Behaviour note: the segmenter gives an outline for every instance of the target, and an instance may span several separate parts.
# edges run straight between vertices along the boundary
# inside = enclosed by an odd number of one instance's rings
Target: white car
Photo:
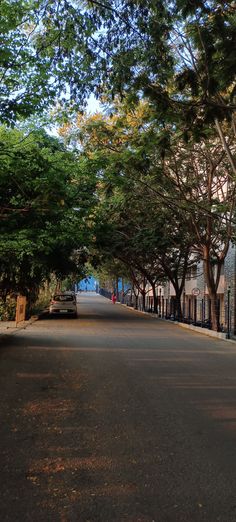
[[[50,304],[49,309],[49,314],[52,315],[58,315],[62,314],[69,315],[75,317],[77,317],[77,309],[75,296],[70,293],[59,293],[54,295]]]

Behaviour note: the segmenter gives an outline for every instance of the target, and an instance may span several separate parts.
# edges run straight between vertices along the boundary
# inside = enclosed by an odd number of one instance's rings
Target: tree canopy
[[[22,2],[2,0],[0,7],[1,50],[0,61],[1,88],[0,93],[0,111],[2,120],[13,122],[19,116],[29,116],[32,112],[41,111],[57,99],[60,104],[66,103],[67,108],[80,108],[82,101],[92,92],[98,97],[105,95],[112,98],[116,94],[123,96],[125,92],[134,102],[141,96],[148,96],[153,102],[160,116],[167,113],[185,122],[187,132],[193,122],[199,130],[203,123],[232,116],[235,106],[235,65],[234,52],[236,40],[235,6],[231,1],[177,0],[170,2],[163,0],[138,0],[102,1],[92,0],[83,3],[78,0],[26,0]]]
[[[166,276],[172,283],[179,301],[184,287],[187,270],[198,258],[203,260],[205,276],[212,302],[212,314],[214,314],[214,303],[217,299],[217,291],[221,270],[233,233],[233,222],[235,210],[235,182],[229,159],[213,124],[208,126],[207,134],[196,142],[193,135],[187,144],[181,132],[170,123],[164,127],[157,119],[151,104],[140,102],[135,110],[121,103],[113,104],[113,113],[107,116],[100,114],[78,117],[76,126],[62,128],[62,134],[71,136],[73,141],[78,141],[89,161],[97,162],[97,174],[100,205],[97,212],[95,232],[98,246],[106,256],[116,258],[142,273],[153,287]],[[229,141],[231,131],[229,125],[228,130]]]
[[[81,175],[79,163],[74,153],[66,150],[60,141],[43,133],[32,133],[26,136],[17,130],[10,130],[3,127],[0,130],[1,156],[0,195],[0,214],[1,218],[0,229],[0,253],[1,267],[0,288],[3,296],[9,292],[20,291],[28,295],[38,288],[39,284],[53,272],[60,276],[78,270],[79,256],[72,256],[73,251],[83,247],[88,241],[88,230],[83,220],[90,209],[93,197],[92,178],[85,184],[85,172]]]
[[[1,129],[0,153],[3,160],[2,181],[3,193],[1,202],[4,244],[22,260],[22,266],[29,264],[28,273],[37,274],[33,264],[37,259],[37,268],[42,276],[45,267],[63,272],[68,261],[58,256],[58,252],[71,252],[76,245],[86,244],[86,236],[107,239],[112,229],[112,242],[109,247],[110,253],[128,259],[153,273],[166,273],[171,280],[171,267],[177,271],[171,282],[178,281],[181,271],[183,278],[187,267],[185,254],[200,255],[205,263],[205,271],[211,297],[215,300],[220,271],[233,231],[232,227],[235,208],[235,185],[236,165],[234,140],[236,135],[235,116],[235,77],[236,9],[233,1],[177,0],[145,0],[91,0],[83,2],[76,0],[25,0],[20,4],[13,0],[2,0],[0,7],[1,49],[0,54],[0,120],[11,125],[33,114],[51,110],[53,115],[67,118],[61,133],[66,139],[70,134],[70,147],[66,150],[59,142],[35,132],[28,137]],[[89,118],[83,113],[87,98],[92,93],[101,100],[106,112]],[[184,280],[176,287],[176,293],[181,292]],[[77,153],[72,152],[72,147],[78,144]],[[219,267],[216,275],[211,265]],[[127,241],[118,241],[123,234]],[[5,251],[2,243],[3,260]]]

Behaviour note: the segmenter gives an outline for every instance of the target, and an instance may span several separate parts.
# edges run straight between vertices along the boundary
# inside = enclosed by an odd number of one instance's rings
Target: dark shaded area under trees
[[[71,260],[64,260],[64,253],[88,245],[92,256],[101,261],[107,256],[125,263],[133,272],[138,270],[155,287],[155,279],[170,278],[175,287],[177,299],[181,296],[190,253],[202,259],[209,293],[213,304],[213,328],[217,329],[219,325],[215,306],[219,276],[230,242],[234,240],[236,159],[235,154],[235,75],[236,9],[233,2],[176,0],[172,2],[158,1],[91,1],[84,7],[80,2],[60,1],[25,1],[22,5],[3,0],[0,7],[1,52],[0,57],[0,120],[10,126],[34,114],[42,116],[53,107],[53,117],[67,122],[61,133],[75,146],[79,145],[77,153],[60,149],[61,143],[42,135],[17,136],[11,130],[14,147],[9,150],[3,130],[1,144],[3,197],[2,206],[2,292],[14,285],[16,290],[36,286],[52,268],[62,274],[72,270]],[[81,114],[90,92],[101,100],[107,111],[106,116],[83,120]],[[24,270],[33,277],[25,281]],[[23,147],[15,145],[15,140],[23,141]],[[30,149],[30,136],[35,142]],[[11,273],[5,276],[6,266]],[[81,209],[77,214],[72,208]],[[52,166],[55,158],[58,166]],[[57,162],[60,155],[60,169]]]

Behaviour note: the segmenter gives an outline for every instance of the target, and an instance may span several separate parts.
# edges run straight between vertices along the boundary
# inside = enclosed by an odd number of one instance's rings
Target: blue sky
[[[89,97],[88,102],[87,109],[89,113],[94,113],[100,109],[101,109],[101,107],[99,101],[95,99],[94,95],[93,94]]]

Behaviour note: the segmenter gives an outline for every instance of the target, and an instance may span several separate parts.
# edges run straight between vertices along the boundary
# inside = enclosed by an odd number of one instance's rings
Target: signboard
[[[25,321],[26,307],[26,297],[24,296],[19,295],[17,296],[16,311],[16,318],[15,316],[16,326],[19,322],[24,321]]]
[[[197,296],[201,295],[199,294],[201,293],[199,288],[196,287],[192,289],[192,295]]]

